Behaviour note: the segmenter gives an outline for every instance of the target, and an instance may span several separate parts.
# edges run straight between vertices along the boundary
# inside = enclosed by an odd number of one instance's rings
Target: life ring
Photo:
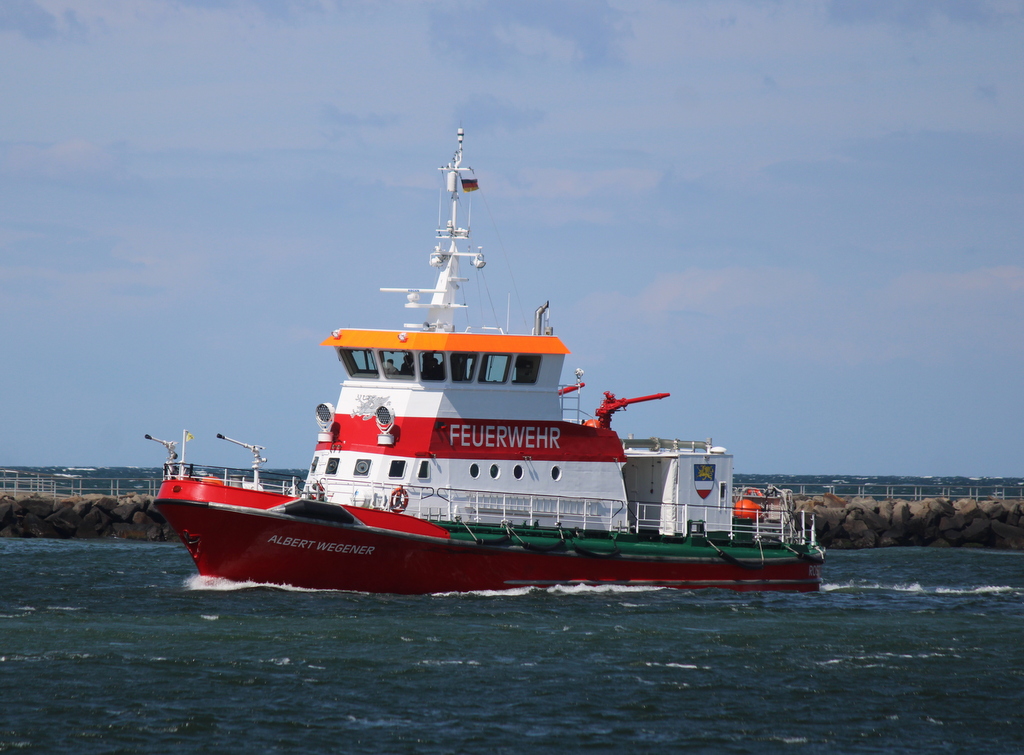
[[[391,511],[397,513],[401,513],[405,511],[408,505],[409,499],[409,495],[402,486],[398,486],[391,492],[389,500],[389,506]]]

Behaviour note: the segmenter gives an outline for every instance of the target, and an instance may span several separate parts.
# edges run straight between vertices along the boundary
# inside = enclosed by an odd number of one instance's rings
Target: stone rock
[[[6,526],[15,523],[16,519],[16,510],[17,504],[12,500],[5,499],[0,504],[0,527]]]
[[[965,543],[966,540],[963,533],[958,529],[942,530],[940,540],[944,540],[947,544],[954,547],[958,547]]]
[[[959,499],[954,505],[955,510],[962,518],[965,523],[971,522],[980,514],[980,510],[976,501],[968,499]]]
[[[31,497],[20,500],[20,507],[42,520],[51,515],[54,510],[54,502],[49,499],[42,499],[34,497]]]
[[[125,539],[148,540],[149,526],[130,523],[114,523],[112,526],[113,532],[116,537]]]
[[[84,518],[72,537],[83,539],[100,538],[100,533],[94,523],[90,522],[85,519]]]
[[[901,500],[893,503],[891,518],[892,523],[895,525],[897,520],[905,525],[911,519],[910,504],[906,501]]]
[[[158,525],[166,525],[167,520],[162,513],[158,510],[156,506],[151,506],[145,509],[145,515],[149,517],[158,523]]]
[[[1005,540],[1019,539],[1024,540],[1024,527],[1014,526],[997,521],[991,523],[991,529],[996,536]]]
[[[883,532],[889,528],[891,523],[888,519],[872,509],[863,509],[863,520],[867,523],[869,527],[877,533]]]
[[[25,515],[21,523],[21,529],[25,537],[50,538],[58,538],[61,536],[53,525],[29,511]]]
[[[931,500],[929,508],[939,513],[939,515],[954,516],[956,512],[956,510],[952,503],[947,499],[943,498],[936,498]]]
[[[878,535],[872,530],[868,529],[859,536],[851,539],[854,548],[860,549],[873,548],[877,546],[879,541]]]
[[[14,523],[0,529],[0,537],[9,538],[18,538],[23,537],[22,530]]]
[[[132,516],[132,523],[142,525],[150,526],[157,523],[141,510],[139,510]]]
[[[133,501],[129,501],[114,507],[110,512],[111,517],[118,522],[131,523],[135,514],[141,510],[139,504]]]
[[[817,503],[814,499],[805,497],[796,497],[794,500],[794,507],[797,512],[813,512]]]
[[[927,545],[930,547],[951,547],[951,544],[946,540],[940,537],[933,540]]]
[[[853,510],[843,524],[840,531],[845,534],[845,539],[849,540],[852,548],[866,548],[873,547],[877,544],[878,537],[865,520],[859,516],[859,510]]]
[[[912,519],[923,519],[927,516],[931,509],[931,504],[934,499],[921,499],[923,500],[909,502],[910,514]]]
[[[112,521],[111,517],[101,508],[96,507],[91,509],[82,519],[80,529],[91,527],[96,536],[102,536]]]
[[[112,510],[118,506],[118,501],[115,499],[108,496],[97,496],[91,499],[93,506],[103,510],[109,514]]]
[[[831,493],[825,493],[823,496],[823,501],[826,507],[835,507],[846,508],[847,502],[842,498]]]
[[[986,501],[979,504],[979,508],[984,515],[989,519],[994,521],[997,520],[1005,522],[1010,509],[1001,501]]]
[[[982,517],[976,517],[962,532],[963,537],[966,542],[985,544],[988,541],[992,526],[992,522],[986,518]]]
[[[883,547],[887,547],[895,545],[904,545],[908,537],[905,524],[894,519],[892,526],[881,534],[880,543]]]
[[[73,507],[76,513],[81,517],[85,516],[93,509],[93,501],[82,499],[74,503]]]
[[[944,516],[940,518],[938,526],[941,531],[952,530],[960,531],[967,525],[963,514],[959,512],[952,517],[948,516]]]
[[[57,510],[44,520],[50,524],[65,538],[72,537],[81,525],[82,519],[70,506],[62,506]]]

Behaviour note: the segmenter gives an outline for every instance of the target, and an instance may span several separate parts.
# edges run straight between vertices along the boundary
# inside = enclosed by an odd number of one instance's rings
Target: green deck
[[[562,552],[601,557],[700,558],[751,561],[798,558],[816,560],[822,557],[820,548],[802,543],[782,543],[776,540],[755,541],[752,533],[708,532],[700,535],[680,536],[663,536],[656,533],[629,533],[598,531],[583,531],[524,525],[506,527],[499,525],[457,522],[435,522],[449,531],[453,541],[496,547],[520,547],[530,551],[558,553]]]

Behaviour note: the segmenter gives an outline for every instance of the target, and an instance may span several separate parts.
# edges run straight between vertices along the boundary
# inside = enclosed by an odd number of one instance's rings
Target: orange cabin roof
[[[323,341],[321,345],[350,348],[401,349],[425,351],[554,354],[566,354],[570,353],[558,337],[550,336],[436,332],[367,330],[345,329]]]

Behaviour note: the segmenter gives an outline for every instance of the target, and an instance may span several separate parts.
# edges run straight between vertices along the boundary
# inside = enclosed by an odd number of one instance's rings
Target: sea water
[[[523,589],[514,592],[399,596],[297,590],[202,580],[179,543],[0,539],[0,751],[110,753],[218,752],[487,753],[592,751],[597,752],[1019,752],[1024,750],[1024,553],[981,550],[917,548],[828,553],[821,593],[793,594],[625,588]]]

